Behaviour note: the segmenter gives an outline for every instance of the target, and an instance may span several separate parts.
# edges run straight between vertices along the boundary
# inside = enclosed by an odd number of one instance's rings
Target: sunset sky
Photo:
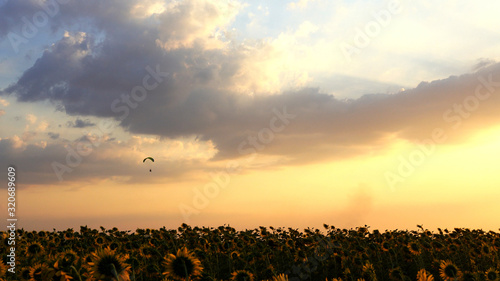
[[[131,0],[0,0],[0,161],[2,169],[0,183],[7,187],[7,166],[16,166],[18,228],[45,230],[103,226],[123,229],[177,227],[182,223],[201,226],[230,225],[239,229],[273,226],[321,228],[323,222],[343,229],[366,225],[374,229],[415,229],[418,223],[429,229],[463,227],[498,231],[500,210],[500,36],[500,1],[401,1],[305,0],[293,1]],[[6,188],[0,205],[7,210]],[[155,163],[141,161],[148,156],[154,157]]]

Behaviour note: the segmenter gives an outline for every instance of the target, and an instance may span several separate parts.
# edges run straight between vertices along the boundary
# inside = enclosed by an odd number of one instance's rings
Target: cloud
[[[37,128],[38,131],[44,131],[50,126],[48,122],[46,121],[42,121]]]
[[[74,121],[68,121],[66,125],[67,127],[74,128],[83,128],[95,126],[96,124],[92,122],[88,119],[83,120],[78,118]]]
[[[216,1],[206,0],[202,1],[190,0],[178,2],[172,2],[163,13],[159,14],[157,18],[160,24],[158,29],[159,38],[155,41],[166,50],[172,50],[180,48],[190,48],[197,44],[203,45],[206,49],[221,48],[225,43],[217,38],[223,35],[223,31],[227,25],[231,22],[242,7],[242,5],[235,1]]]
[[[27,114],[26,117],[26,119],[30,125],[34,124],[37,120],[37,117],[35,115],[31,114]]]
[[[142,183],[146,182],[153,183],[160,182],[165,183],[177,181],[181,183],[185,176],[191,173],[199,173],[206,168],[200,159],[195,158],[170,160],[161,156],[156,158],[154,169],[159,172],[155,178],[144,178],[149,173],[141,164],[144,157],[144,152],[131,149],[133,142],[109,141],[105,138],[92,141],[92,136],[84,136],[72,142],[59,138],[57,134],[50,134],[53,140],[49,142],[41,142],[34,144],[30,144],[18,136],[0,139],[0,164],[5,166],[14,165],[23,173],[23,183],[24,187],[39,185],[69,185],[73,183],[86,184],[95,183],[112,179],[119,179],[124,183]],[[59,180],[58,173],[62,180]]]
[[[495,64],[496,62],[495,60],[486,58],[482,58],[477,61],[476,65],[473,66],[473,70],[476,71],[477,71],[488,66]]]
[[[0,110],[0,117],[4,115],[5,114],[5,110],[1,109]]]
[[[305,37],[310,36],[308,35],[315,32],[320,28],[309,21],[304,21],[299,27],[297,31],[295,32],[295,36],[301,37]]]
[[[60,134],[58,133],[48,132],[47,134],[51,139],[55,139],[54,140],[59,138]]]
[[[287,8],[290,9],[305,9],[307,6],[309,2],[313,2],[310,0],[300,0],[296,2],[291,2],[287,4]]]
[[[60,22],[59,28],[67,27],[90,15],[90,24],[100,32],[68,32],[54,44],[13,84],[3,90],[3,94],[14,94],[22,103],[48,100],[61,105],[68,115],[104,117],[112,117],[120,121],[120,125],[132,134],[148,134],[170,139],[198,136],[201,141],[210,141],[218,152],[215,159],[239,158],[252,151],[279,157],[297,163],[352,157],[387,149],[394,140],[401,139],[416,142],[430,137],[434,128],[442,128],[447,132],[449,142],[461,141],[479,130],[495,125],[500,119],[496,113],[499,103],[500,63],[484,65],[476,72],[429,82],[423,82],[417,87],[392,94],[375,92],[356,99],[340,99],[317,88],[304,88],[302,83],[292,84],[286,92],[275,76],[283,69],[275,59],[281,52],[277,45],[264,40],[253,42],[232,42],[223,36],[224,29],[238,11],[238,5],[229,1],[219,5],[210,0],[195,6],[192,1],[177,2],[145,17],[137,17],[130,21],[124,21],[136,5],[130,1],[121,2],[111,1],[96,8],[80,2],[64,7],[65,13],[53,19]],[[145,85],[144,81],[159,82],[134,99],[134,89]],[[313,25],[305,25],[302,29],[306,35],[314,31]],[[284,122],[281,117],[287,114],[296,116]],[[203,8],[209,12],[205,18],[199,18]]]

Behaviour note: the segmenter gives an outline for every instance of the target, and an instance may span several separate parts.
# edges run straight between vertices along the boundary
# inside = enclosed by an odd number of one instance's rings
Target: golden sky
[[[26,229],[78,229],[80,225],[123,229],[176,227],[183,223],[202,226],[230,225],[242,229],[262,226],[321,227],[323,223],[343,228],[368,225],[373,229],[415,229],[418,224],[430,229],[461,227],[498,230],[500,182],[497,160],[500,153],[500,64],[498,60],[500,37],[497,1],[480,6],[471,1],[370,1],[338,1],[304,0],[279,3],[199,0],[165,1],[94,1],[78,2],[32,2],[0,1],[0,92],[0,161],[5,169],[12,164],[17,170],[18,225]],[[154,157],[154,163],[141,161],[148,156]],[[2,199],[1,207],[7,209],[7,201]],[[6,176],[0,182],[6,187]]]

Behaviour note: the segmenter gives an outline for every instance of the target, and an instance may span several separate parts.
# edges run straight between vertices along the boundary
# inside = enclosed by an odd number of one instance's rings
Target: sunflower
[[[162,273],[170,278],[184,280],[190,280],[192,277],[200,275],[203,269],[199,260],[194,256],[192,252],[188,251],[187,248],[182,248],[177,251],[176,255],[170,254],[162,264],[166,267],[166,271]]]
[[[253,274],[245,270],[237,270],[231,274],[231,281],[253,281],[254,279]],[[272,280],[274,281],[275,279],[273,278]]]
[[[68,230],[64,232],[64,239],[69,240],[70,240],[74,239],[74,234],[73,230]]]
[[[483,255],[489,255],[491,252],[490,247],[488,245],[484,244],[481,247],[481,251]]]
[[[498,271],[497,271],[493,268],[489,268],[485,273],[485,274],[487,278],[486,280],[491,281],[495,281],[499,280]]]
[[[68,274],[72,271],[71,266],[74,266],[79,259],[78,255],[72,250],[66,250],[66,251],[58,254],[57,259],[57,260],[54,265],[54,269],[56,270],[55,275],[59,277],[60,275],[60,280],[69,280],[73,278]]]
[[[29,280],[30,278],[30,272],[31,268],[29,267],[24,267],[20,273],[21,279],[24,280]]]
[[[389,250],[391,247],[390,243],[386,241],[384,241],[381,245],[382,250],[385,251],[389,251]]]
[[[375,270],[372,264],[368,262],[362,267],[363,275],[367,280],[377,280]]]
[[[414,255],[419,255],[421,252],[420,246],[415,242],[410,242],[408,246],[409,251]]]
[[[36,242],[32,242],[28,244],[26,250],[27,248],[27,255],[30,256],[34,256],[40,254],[41,254],[44,252],[44,248],[40,243]]]
[[[234,260],[238,260],[240,257],[240,253],[236,251],[232,251],[230,254],[231,259]]]
[[[102,245],[106,242],[104,238],[105,237],[99,236],[94,239],[96,240],[94,240],[97,245]]]
[[[88,263],[91,267],[90,275],[99,280],[122,281],[129,280],[129,274],[130,266],[124,262],[128,257],[128,255],[122,256],[117,255],[113,250],[106,248],[97,251],[91,254],[91,258],[92,262]]]
[[[50,280],[53,276],[54,274],[52,270],[45,264],[38,263],[30,267],[29,273],[30,281],[39,281]]]
[[[447,261],[441,261],[440,268],[439,272],[441,277],[444,281],[455,281],[460,279],[462,274],[460,270],[450,261],[449,260]]]
[[[424,269],[420,269],[417,274],[417,281],[434,281],[434,277],[429,272]]]
[[[273,277],[272,281],[288,281],[288,276],[284,274],[280,274],[280,275]]]
[[[400,267],[397,267],[390,270],[389,275],[390,280],[397,281],[401,281],[405,280],[404,275]]]
[[[0,278],[1,278],[5,277],[8,267],[2,262],[0,262]]]

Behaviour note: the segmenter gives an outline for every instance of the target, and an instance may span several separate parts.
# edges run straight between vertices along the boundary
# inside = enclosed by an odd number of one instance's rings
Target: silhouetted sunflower
[[[450,261],[441,261],[440,268],[439,273],[440,271],[440,277],[445,281],[453,281],[460,280],[462,274],[460,270]]]
[[[7,265],[6,265],[2,262],[0,262],[0,278],[1,278],[5,277],[7,270]]]
[[[491,250],[489,246],[487,245],[482,245],[481,249],[481,253],[484,255],[489,255],[491,252]]]
[[[363,276],[365,279],[374,281],[377,280],[375,270],[372,264],[368,262],[369,263],[364,264],[362,268],[363,274]]]
[[[170,278],[184,280],[190,280],[194,277],[200,275],[203,269],[199,260],[186,248],[182,248],[177,251],[176,255],[170,254],[162,264],[166,267],[166,271],[162,273]]]
[[[44,248],[40,243],[36,242],[32,242],[28,244],[27,249],[27,255],[29,256],[33,256],[41,254],[44,252]]]
[[[485,274],[486,276],[486,280],[491,281],[495,281],[499,280],[498,271],[497,271],[493,268],[491,268],[487,270]]]
[[[391,245],[386,241],[384,241],[381,246],[382,250],[385,251],[389,251],[389,250],[391,247]]]
[[[128,255],[122,256],[117,255],[116,253],[108,248],[97,251],[91,254],[92,261],[88,264],[92,267],[90,272],[91,276],[99,280],[104,280],[117,281],[117,276],[121,281],[129,280],[129,272],[130,266],[125,263],[125,261],[128,257]]]
[[[49,267],[45,264],[42,264],[38,263],[30,267],[29,273],[30,281],[43,281],[52,279],[53,273]]]
[[[231,281],[253,281],[254,279],[253,274],[245,270],[237,270],[231,274]]]
[[[415,242],[410,242],[408,246],[409,251],[414,255],[419,255],[421,252],[420,246]]]
[[[94,239],[96,240],[94,240],[97,245],[103,245],[106,241],[104,237],[100,236],[99,236]]]
[[[73,278],[70,276],[71,270],[72,272],[71,266],[75,265],[79,258],[77,254],[72,250],[66,250],[66,251],[58,254],[57,256],[57,260],[54,264],[55,274],[56,276],[60,277],[60,280],[69,280]]]
[[[405,280],[404,276],[405,277],[400,267],[397,267],[390,270],[389,275],[390,280],[395,281],[403,281]]]
[[[74,239],[74,234],[73,230],[68,230],[64,232],[64,239],[69,240],[70,240]]]
[[[422,269],[418,271],[417,276],[417,281],[434,281],[434,277],[429,272],[424,269]]]

